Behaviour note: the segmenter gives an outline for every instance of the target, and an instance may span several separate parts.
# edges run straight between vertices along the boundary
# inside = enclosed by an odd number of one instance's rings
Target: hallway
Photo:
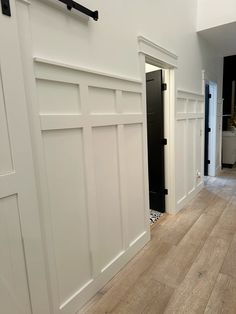
[[[102,289],[96,295],[84,309],[79,312],[88,314],[119,313],[127,314],[136,313],[200,313],[236,313],[236,196],[236,169],[223,171],[220,177],[207,179],[204,188],[193,201],[186,206],[180,213],[174,216],[164,216],[151,228],[152,239],[136,257]]]

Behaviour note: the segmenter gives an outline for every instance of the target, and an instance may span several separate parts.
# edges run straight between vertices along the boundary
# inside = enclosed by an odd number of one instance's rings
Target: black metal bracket
[[[73,9],[77,10],[88,16],[93,18],[96,22],[97,21],[99,17],[98,15],[98,11],[92,11],[89,9],[83,6],[72,0],[57,0],[63,3],[67,6],[67,9],[71,11]],[[3,1],[5,0],[0,0]]]
[[[9,0],[1,0],[2,14],[10,17],[11,15],[10,3]]]
[[[166,91],[167,89],[167,84],[166,83],[162,83],[161,89],[162,91]]]
[[[161,141],[163,145],[167,145],[167,139],[165,138],[164,137]]]

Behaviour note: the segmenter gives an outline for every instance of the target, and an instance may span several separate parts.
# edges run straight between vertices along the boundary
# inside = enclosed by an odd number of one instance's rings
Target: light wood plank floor
[[[207,179],[204,188],[181,212],[174,216],[164,215],[154,226],[151,231],[152,239],[136,257],[126,265],[123,270],[116,275],[79,313],[94,314],[113,313],[117,314],[162,313],[209,313],[215,314],[219,313],[236,314],[236,169],[223,170],[221,177]]]

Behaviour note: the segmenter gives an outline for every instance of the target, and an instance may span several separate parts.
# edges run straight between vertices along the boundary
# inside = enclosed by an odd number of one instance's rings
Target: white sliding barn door
[[[47,293],[41,283],[43,276],[39,269],[42,261],[38,256],[40,250],[38,234],[39,223],[35,211],[37,207],[36,192],[34,184],[34,176],[29,133],[21,63],[18,44],[18,37],[16,23],[14,2],[12,0],[11,7],[12,17],[4,16],[0,10],[0,126],[0,314],[28,314],[32,313],[36,314],[49,313],[42,299]],[[34,281],[32,274],[39,278],[38,281]],[[38,294],[34,292],[38,289]]]
[[[4,16],[0,13],[0,35],[1,41],[0,54],[0,145],[1,149],[0,160],[0,312],[6,314],[27,314],[31,313],[26,271],[20,217],[20,207],[25,196],[22,187],[25,184],[23,176],[21,184],[19,174],[16,167],[20,165],[20,160],[24,156],[18,151],[22,149],[24,145],[21,146],[21,141],[24,141],[24,135],[21,139],[15,132],[22,132],[22,130],[16,130],[16,124],[20,127],[21,121],[19,121],[14,111],[19,113],[21,103],[21,99],[17,98],[18,92],[17,79],[14,78],[14,70],[3,45],[6,44],[6,36],[5,31],[8,27],[10,18]]]

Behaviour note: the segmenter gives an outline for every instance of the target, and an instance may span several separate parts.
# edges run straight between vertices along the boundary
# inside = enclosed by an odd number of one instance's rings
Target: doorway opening
[[[165,81],[165,70],[161,68],[146,62],[145,65],[146,89],[146,107],[147,129],[148,167],[149,196],[150,214],[150,222],[151,224],[160,218],[162,213],[166,212],[166,202],[165,197],[167,193],[167,190],[165,186],[165,146],[167,143],[167,139],[165,139],[165,130],[164,95],[167,88],[167,85]]]
[[[204,176],[216,176],[219,167],[220,161],[218,160],[220,155],[219,151],[220,143],[221,139],[217,131],[219,127],[218,116],[221,114],[218,112],[217,99],[217,84],[210,81],[206,81],[205,84],[205,131],[204,164]]]

